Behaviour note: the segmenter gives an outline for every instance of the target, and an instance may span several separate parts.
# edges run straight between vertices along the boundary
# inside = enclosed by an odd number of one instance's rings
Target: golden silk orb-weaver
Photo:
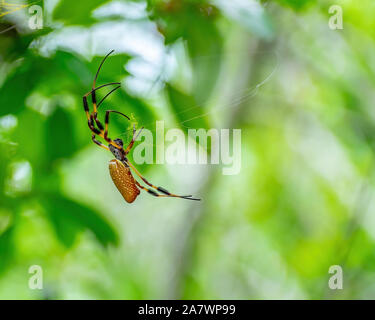
[[[113,140],[108,137],[109,114],[116,113],[124,117],[130,121],[128,116],[116,110],[106,110],[105,117],[104,127],[97,117],[97,111],[102,102],[112,93],[121,87],[120,82],[112,82],[96,87],[96,81],[103,64],[109,55],[115,51],[111,50],[104,58],[100,64],[96,73],[93,83],[92,90],[87,93],[83,96],[83,105],[88,121],[89,128],[92,132],[92,141],[99,146],[111,152],[116,157],[109,162],[109,169],[110,175],[115,185],[127,203],[132,203],[140,193],[140,190],[144,190],[156,197],[172,197],[199,201],[200,199],[192,197],[192,195],[182,196],[171,193],[165,189],[154,185],[141,175],[134,165],[130,163],[127,157],[143,127],[138,132],[133,124],[133,136],[128,146],[124,149],[122,140],[118,138]],[[96,96],[96,91],[102,88],[113,85],[117,86],[103,97],[99,103],[97,103]],[[133,176],[132,171],[145,183],[148,187],[141,185]],[[88,97],[91,96],[93,111],[90,113],[88,102]],[[97,140],[96,135],[102,138],[109,144],[106,145]]]

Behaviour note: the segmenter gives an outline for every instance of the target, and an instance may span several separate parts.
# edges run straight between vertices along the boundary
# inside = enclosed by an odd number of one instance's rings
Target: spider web
[[[266,53],[272,52],[275,61],[271,71],[259,82],[249,87],[233,91],[233,89],[229,95],[224,94],[224,99],[231,101],[217,106],[214,105],[214,100],[218,100],[215,96],[217,92],[217,88],[222,85],[219,81],[216,85],[211,98],[205,102],[187,107],[182,111],[174,113],[174,122],[187,129],[198,129],[189,126],[188,123],[193,120],[208,116],[215,113],[227,111],[228,109],[235,108],[239,105],[252,99],[258,94],[260,89],[270,81],[279,67],[279,58],[276,51],[263,51]],[[177,116],[189,113],[198,108],[202,110],[209,109],[206,111],[199,115],[188,118],[182,121],[179,121]],[[131,115],[131,124],[120,136],[132,137],[132,129],[133,123],[138,123],[134,115]],[[154,134],[156,130],[153,122],[143,124],[143,126]],[[217,56],[202,56],[195,59],[212,59]],[[155,81],[154,86],[156,82],[160,81],[164,82],[162,73]],[[221,55],[225,59],[230,53]],[[244,54],[249,54],[248,50]],[[242,55],[237,53],[234,55]]]

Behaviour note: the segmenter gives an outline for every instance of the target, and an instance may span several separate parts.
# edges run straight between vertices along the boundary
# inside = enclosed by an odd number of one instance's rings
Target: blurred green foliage
[[[0,21],[0,298],[115,299],[168,298],[203,299],[374,298],[375,246],[375,221],[373,213],[375,120],[373,110],[375,62],[374,2],[362,1],[359,7],[355,1],[240,0],[232,1],[217,0],[79,1],[42,1],[44,27],[40,30],[31,30],[28,23],[31,14],[25,9],[3,16]],[[242,132],[242,168],[240,176],[224,176],[219,165],[192,166],[140,165],[139,169],[152,181],[181,193],[193,192],[204,199],[201,203],[152,198],[142,194],[133,205],[125,203],[109,178],[107,162],[112,156],[93,145],[82,105],[82,96],[90,90],[98,65],[111,49],[117,49],[103,66],[97,84],[119,81],[123,87],[107,98],[98,111],[101,118],[109,108],[131,116],[130,122],[114,115],[110,124],[109,135],[130,141],[133,123],[155,132],[155,120],[166,120],[166,129],[179,127],[187,134],[187,128],[240,128]],[[344,290],[332,291],[327,287],[330,265],[342,265],[344,272]],[[330,30],[328,8],[334,4],[342,5],[344,15],[344,30]],[[29,266],[43,266],[45,290],[29,290]],[[108,92],[103,89],[97,93],[101,98]]]

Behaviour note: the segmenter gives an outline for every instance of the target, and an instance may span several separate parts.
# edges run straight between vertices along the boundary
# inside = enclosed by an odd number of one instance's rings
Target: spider
[[[200,199],[192,197],[192,195],[182,196],[174,194],[161,187],[157,187],[151,183],[141,175],[134,165],[130,163],[127,157],[143,127],[138,132],[133,124],[133,138],[124,150],[124,145],[122,140],[118,138],[113,140],[108,137],[109,114],[116,113],[124,117],[130,121],[128,116],[116,110],[107,110],[105,114],[105,120],[104,127],[97,117],[97,110],[104,100],[112,93],[121,87],[120,82],[112,82],[96,87],[96,81],[103,64],[108,57],[115,50],[111,50],[104,58],[101,62],[96,73],[93,83],[92,90],[87,93],[83,96],[83,105],[88,121],[88,126],[92,133],[92,141],[99,146],[109,151],[114,155],[115,159],[109,161],[109,171],[112,179],[115,185],[127,203],[132,203],[140,193],[141,189],[156,197],[172,197],[199,201]],[[102,88],[113,85],[117,85],[103,97],[99,103],[97,103],[96,96],[96,91]],[[149,188],[142,185],[134,178],[132,171],[146,184]],[[90,114],[89,110],[88,98],[91,95],[93,110]],[[97,140],[96,135],[102,138],[109,144],[106,145]]]

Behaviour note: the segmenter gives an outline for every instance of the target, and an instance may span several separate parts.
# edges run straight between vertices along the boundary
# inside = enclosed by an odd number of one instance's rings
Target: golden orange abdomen
[[[136,199],[140,192],[136,185],[133,177],[129,168],[119,161],[114,159],[109,162],[109,169],[111,177],[115,185],[124,198],[128,203],[132,203]]]

